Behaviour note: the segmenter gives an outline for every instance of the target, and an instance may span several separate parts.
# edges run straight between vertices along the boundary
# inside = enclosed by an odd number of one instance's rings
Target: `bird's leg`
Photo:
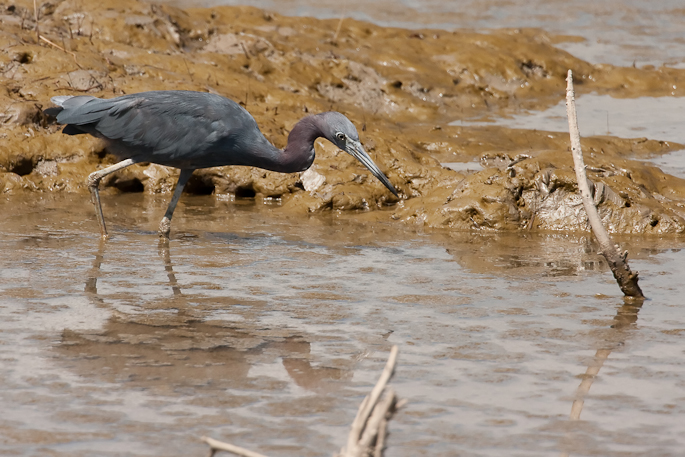
[[[100,226],[102,238],[107,238],[107,231],[102,210],[98,187],[101,179],[110,174],[131,165],[135,163],[132,159],[127,159],[114,165],[92,173],[88,176],[87,183],[89,189],[91,193],[91,200],[96,210],[96,215]]]
[[[169,238],[171,219],[177,204],[181,196],[183,189],[188,181],[194,170],[192,169],[182,169],[173,195],[166,212],[159,226],[159,235],[164,238]]]

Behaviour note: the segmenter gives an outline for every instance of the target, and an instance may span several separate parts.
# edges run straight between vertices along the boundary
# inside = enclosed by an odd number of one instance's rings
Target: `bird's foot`
[[[159,227],[159,234],[161,238],[169,238],[171,224],[171,220],[167,217],[164,217],[161,221]]]

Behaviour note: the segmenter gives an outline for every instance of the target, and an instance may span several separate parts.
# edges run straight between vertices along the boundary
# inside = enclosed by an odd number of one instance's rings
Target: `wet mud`
[[[573,183],[568,138],[555,132],[455,125],[458,120],[506,116],[524,110],[542,110],[562,100],[566,70],[574,71],[577,92],[627,97],[685,95],[685,70],[670,68],[637,68],[588,63],[569,54],[554,44],[571,38],[551,35],[539,29],[503,29],[485,34],[471,31],[411,30],[379,26],[350,19],[342,21],[287,17],[248,7],[179,8],[138,2],[83,2],[67,0],[41,4],[36,23],[32,1],[0,2],[0,191],[9,197],[29,192],[86,192],[85,179],[89,173],[114,161],[99,141],[85,136],[68,137],[43,112],[51,96],[80,93],[106,97],[147,90],[185,89],[215,92],[240,102],[253,114],[264,133],[276,146],[283,147],[290,129],[304,114],[336,109],[355,121],[367,149],[401,194],[397,200],[353,159],[320,140],[316,160],[309,175],[286,175],[238,166],[198,170],[187,187],[188,193],[275,203],[271,210],[302,218],[307,213],[352,211],[364,218],[449,229],[587,231],[587,225]],[[612,137],[593,137],[582,140],[597,202],[610,232],[630,234],[685,234],[685,181],[638,160],[668,153],[683,146],[655,138],[623,139]],[[168,194],[174,186],[178,171],[152,164],[138,164],[104,180],[105,194],[129,193]],[[441,163],[475,161],[485,165],[480,172],[454,171]]]

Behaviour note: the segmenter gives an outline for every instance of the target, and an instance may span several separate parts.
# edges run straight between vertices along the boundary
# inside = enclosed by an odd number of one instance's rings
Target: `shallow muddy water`
[[[685,99],[677,97],[641,97],[625,99],[614,98],[608,95],[586,94],[576,98],[579,127],[584,136],[612,135],[622,138],[633,138],[646,137],[681,144],[685,143],[685,135],[680,120],[685,118]],[[556,105],[544,111],[523,112],[508,118],[494,118],[486,120],[462,121],[454,121],[453,125],[499,125],[515,129],[531,129],[562,132],[568,132],[568,120],[566,114],[566,103],[563,99]]]
[[[590,0],[551,1],[547,0],[381,0],[370,3],[362,0],[260,0],[248,2],[244,0],[166,0],[172,3],[184,6],[249,5],[267,9],[289,16],[313,16],[321,18],[333,18],[348,17],[373,22],[383,26],[410,28],[471,29],[482,31],[489,29],[531,27],[540,28],[551,33],[584,37],[581,41],[572,39],[559,43],[561,47],[580,58],[593,63],[608,63],[621,66],[645,65],[685,67],[685,52],[683,47],[682,26],[685,15],[682,0],[664,0],[657,2],[646,2],[638,0],[617,0],[601,2]]]
[[[680,455],[685,445],[685,373],[682,340],[685,318],[681,312],[685,243],[671,239],[622,239],[649,299],[641,307],[625,305],[610,274],[585,237],[542,233],[416,232],[404,226],[365,223],[363,213],[342,214],[330,212],[307,218],[289,218],[276,207],[247,200],[225,201],[212,197],[184,197],[176,212],[170,245],[160,246],[154,230],[165,209],[166,199],[131,193],[103,198],[112,238],[102,245],[91,206],[84,195],[14,197],[0,202],[0,317],[2,437],[0,452],[4,455],[92,456],[205,455],[199,436],[208,435],[275,456],[328,456],[342,446],[358,404],[379,375],[391,345],[398,344],[401,356],[393,384],[408,404],[391,423],[389,456],[446,455]],[[579,421],[568,420],[576,392],[588,369],[604,363],[587,394]]]
[[[677,97],[643,97],[623,99],[606,95],[587,94],[577,97],[578,123],[583,136],[596,136],[609,135],[624,138],[636,138],[643,137],[676,143],[685,144],[685,136],[681,121],[685,116],[685,99]],[[452,125],[496,125],[514,129],[532,129],[556,132],[568,132],[565,99],[545,111],[524,112],[510,117],[496,117],[485,120],[461,121],[454,121]],[[678,150],[655,157],[650,161],[667,173],[685,179],[685,150]],[[474,169],[471,164],[465,169]]]

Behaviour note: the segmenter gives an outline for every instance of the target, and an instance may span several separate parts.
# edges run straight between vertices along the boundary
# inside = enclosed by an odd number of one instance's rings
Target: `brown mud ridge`
[[[233,194],[238,198],[281,199],[275,210],[303,213],[333,210],[363,210],[366,218],[393,219],[424,226],[460,229],[588,230],[576,188],[568,136],[546,132],[489,127],[449,126],[451,121],[479,116],[500,116],[526,109],[544,109],[564,98],[566,70],[573,69],[578,93],[596,92],[621,97],[684,95],[685,69],[624,68],[588,64],[553,46],[561,38],[533,29],[501,30],[489,34],[384,28],[348,19],[343,21],[285,17],[248,7],[223,7],[184,10],[129,0],[88,2],[60,0],[39,3],[37,29],[32,1],[1,2],[0,14],[0,190],[7,195],[27,191],[87,192],[85,180],[89,172],[115,162],[99,141],[84,135],[75,137],[60,134],[60,128],[42,114],[51,96],[86,93],[104,98],[147,90],[182,89],[215,92],[241,102],[255,117],[266,137],[282,148],[294,123],[306,114],[336,109],[348,115],[357,125],[369,153],[401,193],[400,202],[352,158],[320,140],[312,173],[284,175],[240,166],[197,170],[186,190],[197,194]],[[610,231],[617,233],[685,233],[685,182],[637,160],[683,147],[654,140],[595,137],[582,141],[600,212]],[[104,181],[105,192],[171,192],[179,171],[140,163]],[[485,169],[476,173],[459,172],[440,166],[440,162],[467,162],[479,159]]]

